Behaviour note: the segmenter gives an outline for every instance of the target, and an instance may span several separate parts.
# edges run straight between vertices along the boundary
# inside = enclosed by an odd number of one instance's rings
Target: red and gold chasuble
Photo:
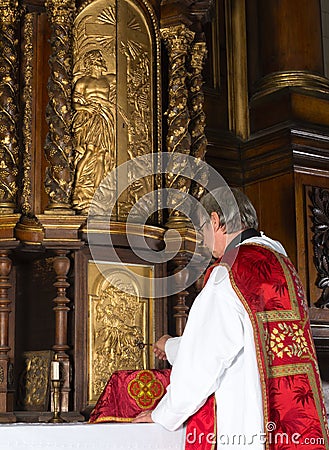
[[[212,269],[218,264],[225,265],[228,270],[232,286],[248,313],[253,327],[258,365],[262,388],[265,436],[264,437],[266,450],[286,450],[295,449],[322,450],[329,449],[328,428],[316,355],[311,333],[306,300],[302,285],[295,268],[287,257],[258,244],[245,244],[240,246],[231,266],[224,262],[230,258],[229,251],[220,262],[210,268],[205,278],[209,278]],[[199,433],[207,433],[214,428],[216,417],[210,413],[215,409],[207,402],[196,414],[189,419],[187,426],[187,434],[195,427]],[[215,448],[214,444],[190,444],[186,441],[186,450],[205,450]],[[206,417],[206,421],[202,421],[202,416]]]

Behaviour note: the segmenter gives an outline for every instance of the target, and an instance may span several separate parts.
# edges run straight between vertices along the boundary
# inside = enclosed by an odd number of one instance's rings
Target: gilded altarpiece
[[[81,214],[87,214],[92,199],[101,182],[113,169],[138,156],[150,154],[158,150],[160,133],[157,127],[159,120],[154,112],[159,111],[158,96],[153,92],[159,92],[159,73],[154,60],[159,53],[159,41],[154,24],[150,26],[140,5],[132,1],[117,1],[97,0],[90,3],[80,11],[74,22],[73,39],[74,64],[73,71],[73,128],[75,147],[75,187],[73,193],[73,207]],[[110,216],[114,220],[125,220],[131,208],[145,192],[154,192],[154,177],[140,178],[146,168],[134,164],[124,175],[120,174],[120,186],[110,186],[111,193],[118,199],[117,206]],[[122,193],[122,186],[126,189]],[[104,213],[101,207],[100,213]]]

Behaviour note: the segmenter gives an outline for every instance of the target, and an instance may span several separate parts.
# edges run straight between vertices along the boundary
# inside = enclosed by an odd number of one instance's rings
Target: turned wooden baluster
[[[174,296],[176,303],[173,308],[176,312],[174,315],[175,321],[176,333],[177,337],[182,335],[185,327],[188,316],[187,312],[189,308],[186,304],[186,298],[189,294],[186,288],[189,276],[188,268],[187,270],[186,266],[188,261],[184,255],[179,255],[174,258],[175,269],[174,269],[173,273],[177,288],[181,290]]]
[[[61,412],[67,412],[69,407],[70,377],[70,363],[68,354],[66,352],[69,348],[67,341],[67,315],[70,309],[67,305],[70,301],[66,296],[66,291],[69,286],[67,280],[67,276],[70,266],[70,259],[66,256],[67,252],[66,250],[57,250],[53,263],[53,267],[56,274],[56,281],[54,284],[57,290],[57,297],[52,301],[56,304],[53,309],[55,313],[55,343],[52,347],[56,354],[60,362],[61,384]]]
[[[9,315],[11,311],[11,301],[8,295],[8,291],[11,287],[11,283],[8,281],[12,266],[12,261],[8,256],[9,250],[0,250],[0,421],[12,422],[17,421],[12,413],[13,409],[13,392],[10,392],[10,385],[12,382],[8,373],[11,367],[9,355],[10,348],[9,345]]]

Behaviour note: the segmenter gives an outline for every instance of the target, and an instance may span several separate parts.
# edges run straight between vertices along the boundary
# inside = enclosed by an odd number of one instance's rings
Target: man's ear
[[[218,212],[212,212],[210,216],[211,220],[211,223],[214,231],[217,231],[221,226],[219,217],[217,213]]]

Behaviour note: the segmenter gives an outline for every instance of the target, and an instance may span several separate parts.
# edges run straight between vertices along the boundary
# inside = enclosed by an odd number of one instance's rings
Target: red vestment
[[[312,338],[308,314],[308,308],[303,288],[295,268],[287,257],[259,244],[244,244],[239,247],[232,265],[226,263],[230,258],[230,251],[221,260],[209,269],[205,278],[208,279],[213,268],[219,264],[226,265],[232,286],[247,311],[253,327],[257,359],[262,389],[265,434],[264,438],[266,450],[287,450],[293,449],[324,450],[329,448],[328,426],[315,350]],[[199,433],[207,433],[212,427],[209,423],[210,412],[215,409],[207,403],[197,413],[188,420],[187,434],[196,426]],[[203,440],[202,446],[186,442],[186,450],[203,450],[215,448],[212,443],[207,446]],[[205,414],[207,421],[203,429],[203,421],[197,418]],[[213,424],[217,419],[213,415]]]

